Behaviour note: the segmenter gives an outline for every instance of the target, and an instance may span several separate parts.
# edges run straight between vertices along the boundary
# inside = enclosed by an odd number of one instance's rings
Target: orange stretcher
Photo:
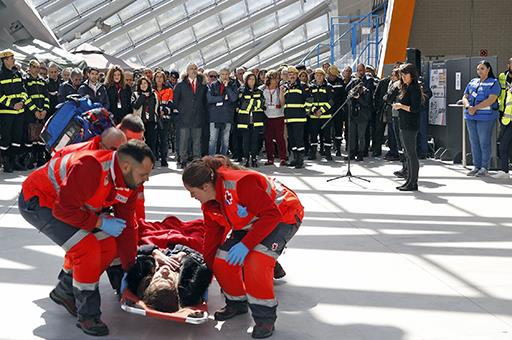
[[[121,308],[126,312],[143,316],[162,319],[191,324],[202,324],[208,321],[208,308],[207,303],[203,302],[202,304],[192,307],[188,307],[182,308],[178,311],[173,313],[169,313],[157,311],[146,306],[142,300],[141,300],[128,289],[126,289],[121,298]]]

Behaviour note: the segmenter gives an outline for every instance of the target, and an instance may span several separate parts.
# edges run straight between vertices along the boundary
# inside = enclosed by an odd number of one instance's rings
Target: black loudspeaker
[[[413,48],[407,48],[406,53],[406,63],[410,63],[414,65],[416,68],[419,74],[421,74],[421,52],[419,49]]]

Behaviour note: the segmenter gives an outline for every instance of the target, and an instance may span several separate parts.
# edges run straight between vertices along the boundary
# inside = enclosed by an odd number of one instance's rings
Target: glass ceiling
[[[210,68],[230,65],[266,38],[270,37],[321,4],[325,0],[257,0],[113,0],[108,6],[119,4],[122,8],[106,18],[108,10],[105,6],[105,0],[30,0],[35,8],[43,14],[48,6],[59,5],[59,9],[43,16],[43,19],[54,32],[68,50],[72,50],[85,42],[101,48],[107,53],[145,66],[154,67],[158,66],[183,70],[187,63],[196,62],[201,66]],[[324,12],[317,15],[315,19],[303,22],[292,32],[284,36],[243,64],[248,67],[263,65],[269,67],[304,56],[320,42],[328,44],[328,14]],[[80,18],[86,18],[96,26],[91,25],[86,29],[73,27]],[[72,32],[72,37],[67,40],[61,38],[66,31]],[[298,45],[304,48],[297,51]]]

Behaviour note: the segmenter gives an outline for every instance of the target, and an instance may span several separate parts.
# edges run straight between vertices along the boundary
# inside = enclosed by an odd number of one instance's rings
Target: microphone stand
[[[350,140],[351,134],[350,130],[351,124],[351,112],[348,112],[347,129],[348,134],[347,137],[347,147],[348,151],[347,172],[343,175],[337,176],[326,181],[328,182],[336,180],[347,177],[349,181],[352,181],[352,178],[358,179],[363,181],[370,182],[370,180],[364,178],[359,176],[352,175],[351,170],[351,155]],[[325,129],[334,118],[340,112],[342,108],[348,104],[349,100],[354,97],[349,94],[345,102],[341,105],[327,122],[322,125],[321,130]]]

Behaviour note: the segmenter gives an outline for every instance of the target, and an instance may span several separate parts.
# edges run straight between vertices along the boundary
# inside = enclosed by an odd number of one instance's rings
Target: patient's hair
[[[168,312],[170,313],[178,311],[180,307],[179,304],[178,292],[177,283],[177,275],[172,282],[164,281],[159,281],[149,284],[145,289],[143,295],[143,300],[146,305],[151,308],[163,312]],[[146,280],[143,280],[142,285]]]

